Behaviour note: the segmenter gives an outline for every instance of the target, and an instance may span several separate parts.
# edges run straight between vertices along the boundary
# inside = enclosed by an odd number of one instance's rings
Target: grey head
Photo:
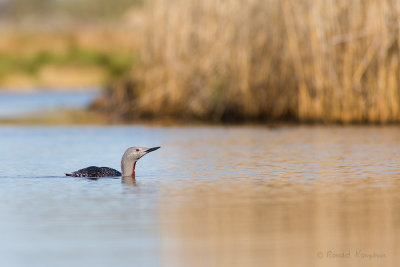
[[[125,152],[121,160],[121,164],[122,176],[131,176],[134,174],[136,162],[142,157],[148,153],[156,150],[160,148],[160,147],[147,148],[145,147],[129,147]]]

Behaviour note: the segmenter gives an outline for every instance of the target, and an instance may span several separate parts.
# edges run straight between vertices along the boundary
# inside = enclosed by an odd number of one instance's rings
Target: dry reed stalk
[[[124,116],[130,118],[146,114],[154,116],[165,115],[180,117],[193,117],[218,120],[241,119],[281,119],[294,118],[301,121],[350,122],[400,122],[399,75],[399,50],[400,2],[392,0],[251,0],[246,1],[232,0],[205,0],[199,1],[177,0],[151,0],[145,9],[143,36],[140,44],[141,64],[131,77],[139,86],[128,90],[134,90],[136,99]],[[115,102],[111,108],[118,109],[119,103]]]

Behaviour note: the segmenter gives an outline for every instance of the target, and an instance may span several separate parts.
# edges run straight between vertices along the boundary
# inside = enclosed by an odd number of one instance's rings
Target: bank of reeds
[[[303,121],[344,122],[400,122],[400,93],[399,50],[400,2],[393,0],[214,0],[151,0],[145,8],[142,22],[140,51],[141,62],[128,79],[118,83],[108,89],[107,108],[126,119],[166,116],[182,118],[195,118],[217,120],[236,120],[240,119],[267,120],[293,119]]]

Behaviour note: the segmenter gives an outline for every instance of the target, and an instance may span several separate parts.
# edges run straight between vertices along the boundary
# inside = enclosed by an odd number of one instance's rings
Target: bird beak
[[[160,148],[161,147],[152,147],[154,148],[150,148],[144,151],[147,153],[154,151]]]

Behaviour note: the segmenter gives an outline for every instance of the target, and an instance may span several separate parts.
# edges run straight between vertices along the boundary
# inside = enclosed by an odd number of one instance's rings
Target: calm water
[[[4,91],[0,90],[0,118],[13,118],[26,116],[28,114],[47,111],[52,111],[58,109],[82,108],[87,106],[99,93],[97,90],[87,91],[61,91],[57,92],[51,91],[27,92],[20,92]]]
[[[147,127],[3,127],[0,132],[0,266],[400,266],[400,132],[398,127],[284,127],[276,129],[244,127],[173,127],[169,128]],[[62,174],[91,165],[118,167],[124,149],[133,145],[163,147],[141,159],[137,165],[136,180],[67,178]]]

